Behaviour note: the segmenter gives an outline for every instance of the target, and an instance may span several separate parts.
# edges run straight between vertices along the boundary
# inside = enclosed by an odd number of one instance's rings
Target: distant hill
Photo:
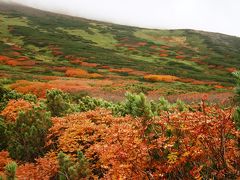
[[[13,84],[18,80],[26,80],[30,82],[35,81],[47,83],[51,80],[61,79],[62,80],[77,80],[82,81],[87,79],[94,84],[90,87],[95,87],[95,91],[90,88],[96,95],[99,89],[107,92],[133,90],[151,92],[156,92],[159,94],[175,94],[189,92],[203,92],[225,90],[232,86],[234,81],[231,73],[240,67],[240,38],[217,33],[214,33],[184,29],[172,30],[167,30],[145,29],[101,22],[47,12],[15,4],[0,3],[0,74],[6,84]],[[99,81],[105,81],[102,85]],[[134,83],[136,87],[129,85]],[[111,81],[106,84],[106,80]],[[17,89],[17,85],[12,87]]]

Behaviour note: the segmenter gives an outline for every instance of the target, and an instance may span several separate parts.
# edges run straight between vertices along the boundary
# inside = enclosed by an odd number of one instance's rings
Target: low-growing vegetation
[[[0,126],[1,130],[0,137],[1,141],[0,164],[0,175],[4,178],[12,179],[16,178],[21,179],[27,178],[34,179],[83,179],[87,178],[106,179],[141,179],[145,178],[160,179],[237,179],[240,175],[239,112],[239,91],[239,73],[235,73],[237,82],[235,102],[236,106],[222,108],[213,104],[209,106],[206,102],[206,97],[202,97],[202,102],[198,105],[188,105],[180,101],[170,103],[162,97],[157,101],[149,101],[143,93],[137,94],[127,93],[124,101],[115,103],[96,98],[65,93],[60,90],[49,90],[45,99],[26,98],[26,95],[20,94],[14,91],[6,89],[3,92],[2,97],[2,117]]]

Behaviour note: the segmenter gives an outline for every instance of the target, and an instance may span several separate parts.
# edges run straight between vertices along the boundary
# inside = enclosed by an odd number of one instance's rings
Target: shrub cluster
[[[237,179],[240,175],[240,138],[239,134],[240,120],[239,96],[240,78],[239,72],[234,74],[237,78],[236,99],[237,107],[232,117],[232,108],[224,109],[213,105],[209,106],[205,104],[204,99],[200,105],[196,107],[187,105],[180,101],[172,104],[162,97],[157,101],[149,101],[143,93],[137,94],[127,93],[125,101],[114,103],[87,96],[77,98],[71,95],[55,89],[47,91],[46,100],[41,100],[31,95],[24,95],[2,88],[0,90],[1,94],[0,143],[0,178],[13,179],[17,178],[22,179],[26,178],[33,179],[97,179],[101,178],[108,179]]]

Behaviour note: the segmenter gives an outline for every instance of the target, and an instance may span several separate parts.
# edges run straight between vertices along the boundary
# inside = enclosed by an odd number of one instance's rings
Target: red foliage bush
[[[56,176],[56,175],[58,171],[58,164],[57,159],[55,154],[53,154],[49,153],[42,158],[38,158],[35,163],[26,163],[21,165],[17,168],[16,177],[20,180],[25,180],[26,178],[31,179],[37,180],[50,179]]]
[[[0,151],[0,176],[4,176],[4,169],[7,164],[13,161],[9,156],[9,153],[6,151]]]
[[[227,71],[231,73],[236,71],[238,70],[234,67],[230,68],[226,68]]]
[[[17,56],[21,56],[21,54],[19,52],[15,51],[11,53],[11,55],[15,56],[19,57]]]
[[[28,59],[30,58],[23,56],[15,59],[5,56],[0,56],[0,62],[2,62],[4,64],[12,66],[31,66],[35,65],[35,61],[31,60]]]
[[[144,123],[142,118],[122,117],[113,117],[109,111],[103,110],[97,110],[84,113],[79,113],[60,118],[53,118],[53,126],[50,130],[47,146],[51,147],[55,147],[56,152],[63,151],[69,155],[74,154],[77,150],[81,150],[89,160],[90,164],[91,175],[100,177],[103,176],[107,179],[143,179],[147,178],[162,179],[195,179],[224,178],[229,179],[240,176],[240,153],[237,140],[240,136],[239,131],[237,131],[231,118],[231,110],[224,110],[214,107],[205,107],[204,102],[200,109],[195,112],[179,112],[175,110],[171,112],[162,113],[160,117],[156,117]]]
[[[162,49],[169,49],[169,46],[161,46]]]
[[[175,59],[184,59],[185,57],[186,56],[179,55],[175,57],[177,58]]]
[[[133,51],[137,49],[134,47],[128,47],[129,52],[130,51]]]
[[[146,72],[142,71],[135,70],[130,68],[121,68],[119,69],[109,68],[109,72],[123,73],[127,73],[131,75],[142,76],[146,75]]]
[[[7,105],[5,109],[1,112],[1,115],[4,116],[6,121],[9,122],[15,122],[17,118],[20,111],[28,110],[32,108],[32,104],[24,100],[20,99],[18,100],[10,100]]]
[[[159,56],[163,57],[167,57],[169,55],[167,54],[162,54],[164,53],[160,54]]]
[[[97,63],[93,63],[84,62],[80,63],[81,66],[90,67],[97,67],[99,65]]]
[[[157,49],[159,47],[154,45],[149,47],[152,49]]]
[[[71,77],[77,77],[92,78],[100,78],[103,76],[97,73],[88,73],[87,71],[80,69],[69,69],[65,72],[66,76]]]
[[[175,76],[167,75],[153,75],[152,74],[144,76],[144,79],[150,81],[154,81],[158,82],[156,81],[172,82],[178,80],[179,78]]]
[[[203,84],[210,85],[214,85],[219,84],[217,82],[209,81],[203,81],[187,78],[183,78],[179,79],[180,82],[191,83],[197,85],[205,85]]]
[[[46,96],[46,92],[49,88],[50,89],[54,88],[54,84],[52,84],[41,82],[32,82],[24,80],[20,80],[10,86],[13,89],[24,94],[26,94],[31,93],[36,95],[37,96],[42,98]]]
[[[0,62],[6,63],[5,62],[10,60],[12,58],[9,57],[0,55]]]
[[[5,63],[6,65],[15,66],[33,66],[37,63],[36,62],[31,60],[27,61],[26,61],[22,59],[18,59],[14,60],[10,60]]]

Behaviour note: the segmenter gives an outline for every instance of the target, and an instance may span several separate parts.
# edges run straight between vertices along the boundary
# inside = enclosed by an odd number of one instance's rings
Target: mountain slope
[[[221,89],[226,89],[232,86],[233,79],[230,73],[240,67],[240,38],[217,33],[213,33],[191,30],[153,30],[119,25],[89,20],[47,12],[14,4],[8,4],[0,3],[0,56],[1,65],[0,72],[2,77],[5,77],[4,81],[8,84],[14,84],[10,87],[23,91],[27,91],[20,88],[23,83],[15,83],[16,80],[28,80],[26,87],[34,80],[39,82],[50,83],[50,87],[56,84],[55,80],[61,80],[60,84],[70,87],[76,91],[81,90],[85,90],[97,95],[100,91],[109,92],[139,91],[150,92],[157,94],[170,94],[190,92],[206,92]],[[77,85],[72,87],[68,83],[71,81],[82,81],[81,85],[85,83],[84,87]],[[65,87],[60,86],[60,88],[70,90]],[[135,84],[134,88],[131,84]]]

